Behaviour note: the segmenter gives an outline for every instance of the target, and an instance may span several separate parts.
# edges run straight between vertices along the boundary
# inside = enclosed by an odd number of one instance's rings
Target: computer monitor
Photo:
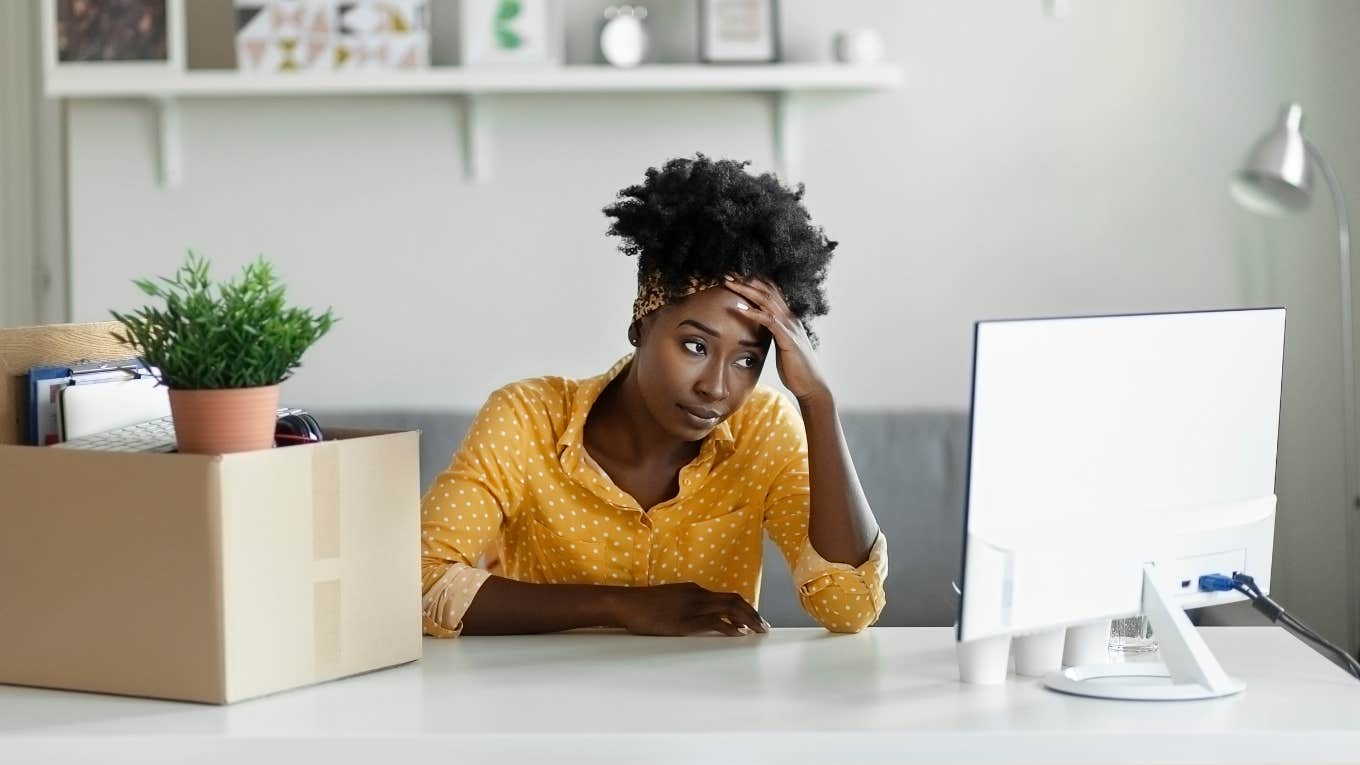
[[[1246,600],[1238,591],[1200,591],[1200,575],[1246,573],[1269,592],[1276,499],[1274,489],[1282,376],[1285,311],[1281,308],[1017,320],[981,321],[975,327],[971,427],[958,640],[969,641],[1021,635],[1147,613],[1166,667],[1139,663],[1070,669],[1047,676],[1044,683],[1058,691],[1105,697],[1158,699],[1215,697],[1240,691],[1243,684],[1225,675],[1186,617],[1184,609]],[[1112,683],[1133,674],[1156,679]]]

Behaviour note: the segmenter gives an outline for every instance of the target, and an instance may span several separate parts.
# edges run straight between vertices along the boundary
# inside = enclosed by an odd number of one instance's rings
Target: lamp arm
[[[1310,155],[1324,175],[1331,194],[1339,232],[1339,251],[1341,306],[1343,314],[1342,331],[1343,372],[1345,391],[1345,405],[1347,430],[1346,437],[1347,461],[1346,467],[1348,499],[1348,505],[1354,509],[1360,509],[1360,489],[1357,484],[1353,462],[1356,455],[1355,369],[1353,362],[1351,282],[1351,257],[1348,213],[1340,182],[1319,150],[1310,141],[1305,144]]]
[[[1355,375],[1351,292],[1351,255],[1348,210],[1339,180],[1319,150],[1310,142],[1306,142],[1307,150],[1322,172],[1330,189],[1338,227],[1342,323],[1341,334],[1344,394],[1344,407],[1346,431],[1344,435],[1347,508],[1345,523],[1347,546],[1348,590],[1348,603],[1350,614],[1351,641],[1355,641],[1360,630],[1360,606],[1356,603],[1360,595],[1360,571],[1354,570],[1360,560],[1360,506],[1360,493],[1356,473],[1357,440]]]

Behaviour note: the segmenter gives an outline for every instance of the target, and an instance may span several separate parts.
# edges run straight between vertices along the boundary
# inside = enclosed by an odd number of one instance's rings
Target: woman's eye
[[[681,344],[692,353],[698,354],[702,354],[704,350],[703,345],[696,341],[685,341]]]
[[[748,362],[741,365],[744,366],[742,367],[749,369],[757,367],[757,359],[753,357],[748,357],[739,358],[739,362]]]

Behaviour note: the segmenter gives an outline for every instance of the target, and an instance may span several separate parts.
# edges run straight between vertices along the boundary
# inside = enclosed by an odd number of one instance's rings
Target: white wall
[[[37,3],[0,1],[0,327],[63,321],[69,312],[66,289],[66,269],[63,119],[58,103],[43,100]]]
[[[31,128],[27,117],[31,109],[35,57],[27,44],[30,9],[26,3],[0,4],[0,326],[35,323],[35,291],[33,281],[33,228],[30,222],[33,209],[30,196],[33,167],[30,160]]]
[[[1359,67],[1360,2],[1074,0],[1067,19],[1047,18],[1041,0],[978,2],[793,2],[782,3],[786,51],[792,59],[826,59],[833,29],[867,25],[881,29],[907,80],[896,93],[807,96],[804,171],[811,213],[841,245],[828,282],[833,312],[819,324],[825,366],[846,408],[961,408],[967,405],[972,323],[976,318],[1278,304],[1290,307],[1285,411],[1282,424],[1277,588],[1282,600],[1330,636],[1346,634],[1345,555],[1334,227],[1324,189],[1307,215],[1265,223],[1233,208],[1225,192],[1228,175],[1287,98],[1304,103],[1309,134],[1334,162],[1360,219]],[[78,102],[70,113],[70,217],[74,319],[95,320],[138,301],[129,278],[169,272],[190,246],[214,258],[223,272],[262,252],[277,262],[300,302],[334,305],[343,319],[285,390],[288,399],[323,408],[474,408],[496,385],[531,374],[595,374],[628,349],[623,335],[633,294],[633,263],[615,252],[599,209],[648,166],[695,150],[771,166],[766,103],[756,95],[501,96],[491,107],[495,177],[478,187],[462,180],[456,103],[444,97],[209,101],[188,104],[184,116],[184,187],[170,192],[156,187],[152,113],[136,102]],[[656,3],[663,59],[692,55],[690,3]],[[585,60],[599,3],[572,2],[568,54]]]

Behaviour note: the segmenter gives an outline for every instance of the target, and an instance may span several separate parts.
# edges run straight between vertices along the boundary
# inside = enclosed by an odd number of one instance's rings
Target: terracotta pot
[[[206,390],[169,390],[169,397],[179,451],[184,453],[221,454],[271,448],[274,444],[275,423],[279,397],[278,385],[249,388]]]

